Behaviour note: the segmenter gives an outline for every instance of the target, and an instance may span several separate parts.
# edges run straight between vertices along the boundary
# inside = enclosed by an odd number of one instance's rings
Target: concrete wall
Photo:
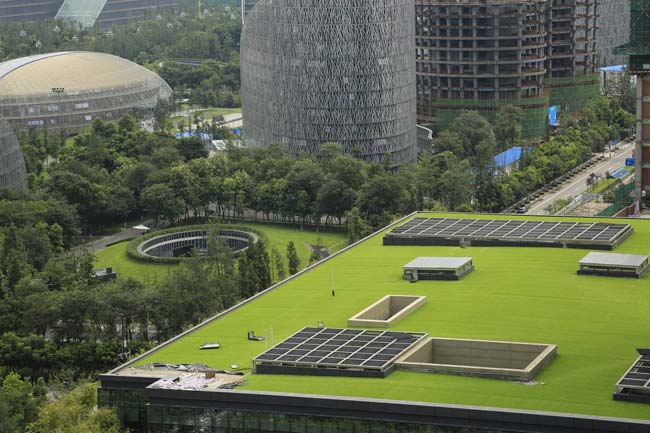
[[[388,327],[394,324],[424,304],[426,301],[426,296],[413,296],[387,295],[360,312],[348,320],[348,326],[353,327]]]
[[[496,378],[519,380],[530,380],[555,356],[556,346],[540,344],[505,342],[482,340],[474,340],[431,338],[416,346],[396,362],[399,369],[415,371],[466,375],[475,376],[488,376]]]

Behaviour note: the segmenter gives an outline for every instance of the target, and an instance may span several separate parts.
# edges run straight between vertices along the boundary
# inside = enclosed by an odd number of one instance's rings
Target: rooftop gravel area
[[[232,364],[250,368],[251,359],[265,350],[265,341],[247,341],[247,331],[254,330],[256,335],[273,334],[274,345],[306,326],[316,326],[320,320],[328,327],[346,327],[348,319],[387,294],[427,296],[427,303],[389,329],[413,332],[427,332],[430,336],[558,344],[558,355],[536,378],[536,386],[492,379],[397,371],[386,378],[361,378],[271,375],[246,375],[247,385],[237,389],[365,397],[484,406],[644,419],[650,419],[650,405],[613,401],[612,396],[617,381],[637,358],[636,348],[650,347],[650,274],[638,279],[577,275],[578,262],[590,250],[532,247],[382,246],[382,235],[377,235],[317,266],[277,288],[138,360],[138,365],[154,362],[181,363],[203,363],[218,369],[227,368]],[[459,281],[420,281],[414,284],[402,279],[402,266],[418,256],[472,257],[476,270]],[[601,219],[600,221],[631,223],[635,232],[613,252],[647,254],[650,249],[650,221]],[[597,221],[593,219],[546,217],[447,214],[442,216],[475,218],[580,221]],[[198,347],[207,342],[220,342],[221,349],[200,351]],[[335,297],[329,288],[334,274]],[[441,216],[422,213],[417,216]]]

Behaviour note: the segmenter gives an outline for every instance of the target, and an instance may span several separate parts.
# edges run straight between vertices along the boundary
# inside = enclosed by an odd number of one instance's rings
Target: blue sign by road
[[[625,161],[625,166],[635,166],[635,158],[631,157],[633,158],[626,158]]]

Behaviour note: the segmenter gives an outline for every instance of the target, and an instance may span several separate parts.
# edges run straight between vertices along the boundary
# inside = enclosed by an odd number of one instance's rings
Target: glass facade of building
[[[115,390],[99,389],[99,406],[116,408],[122,425],[134,432],[163,433],[517,433],[519,430],[507,430],[447,425],[388,421],[377,419],[354,418],[327,416],[309,416],[294,414],[193,407],[147,404],[144,390]]]

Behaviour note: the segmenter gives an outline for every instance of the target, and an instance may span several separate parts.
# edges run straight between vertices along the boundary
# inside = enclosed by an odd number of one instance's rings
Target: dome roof
[[[171,95],[171,88],[155,73],[137,64],[122,58],[108,54],[93,52],[58,52],[25,57],[0,63],[0,94],[4,97],[17,97],[25,95],[51,94],[53,88],[64,88],[66,92],[99,90],[145,83],[150,87],[160,87],[162,98]]]

